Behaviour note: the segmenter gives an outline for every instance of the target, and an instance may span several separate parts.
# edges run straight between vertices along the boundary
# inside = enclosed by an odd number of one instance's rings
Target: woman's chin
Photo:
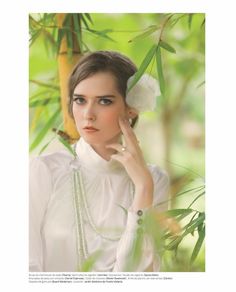
[[[90,135],[81,135],[81,136],[88,144],[97,145],[104,145],[114,143],[116,143],[120,141],[120,133],[115,136],[109,137],[98,137]]]
[[[99,139],[97,138],[91,137],[87,135],[81,135],[81,136],[85,141],[86,142],[89,144],[91,144],[98,143]]]

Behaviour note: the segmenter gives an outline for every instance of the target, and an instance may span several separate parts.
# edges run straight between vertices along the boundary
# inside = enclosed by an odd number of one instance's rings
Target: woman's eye
[[[103,105],[110,105],[112,102],[112,100],[105,98],[103,98],[99,100],[99,103]]]
[[[73,100],[78,104],[84,104],[85,103],[85,99],[81,97],[78,97]]]

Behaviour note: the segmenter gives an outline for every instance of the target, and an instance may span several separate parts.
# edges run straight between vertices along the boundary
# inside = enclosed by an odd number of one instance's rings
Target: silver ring
[[[121,149],[121,150],[123,153],[126,149],[127,148],[123,146]]]

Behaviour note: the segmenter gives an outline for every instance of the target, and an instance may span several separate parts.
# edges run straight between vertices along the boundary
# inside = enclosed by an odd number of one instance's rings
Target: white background
[[[44,290],[53,291],[60,291],[68,289],[72,291],[103,290],[103,291],[123,289],[139,291],[150,289],[154,291],[223,291],[233,291],[235,284],[235,228],[235,200],[236,192],[235,151],[236,147],[235,142],[236,109],[235,102],[236,69],[235,58],[236,47],[235,40],[235,16],[232,1],[195,1],[185,0],[168,1],[150,0],[110,1],[104,0],[90,1],[86,0],[62,1],[25,1],[7,1],[1,6],[0,65],[1,74],[0,97],[1,139],[0,143],[1,167],[0,234],[0,243],[1,291],[40,291]],[[124,285],[117,284],[109,285],[87,285],[83,287],[79,285],[53,284],[28,284],[28,111],[28,12],[118,12],[122,13],[129,12],[149,13],[158,12],[197,12],[206,13],[206,141],[206,173],[207,195],[206,208],[207,212],[206,273],[173,273],[174,281],[129,282]]]

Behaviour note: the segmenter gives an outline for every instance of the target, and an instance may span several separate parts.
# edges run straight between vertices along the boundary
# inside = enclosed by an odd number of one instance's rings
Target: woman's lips
[[[86,132],[90,133],[100,131],[98,129],[91,127],[85,127],[82,129]]]

